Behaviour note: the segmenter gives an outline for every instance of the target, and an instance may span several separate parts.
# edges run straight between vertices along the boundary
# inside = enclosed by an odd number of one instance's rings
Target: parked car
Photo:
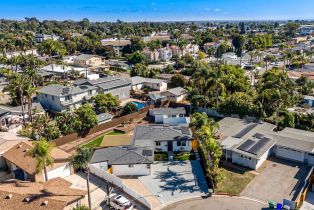
[[[119,210],[131,210],[133,209],[133,205],[128,199],[121,195],[119,195],[115,193],[111,193],[110,196],[110,205],[116,209]]]

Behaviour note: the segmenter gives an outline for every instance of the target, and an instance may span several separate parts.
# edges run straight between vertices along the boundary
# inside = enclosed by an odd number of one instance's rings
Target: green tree
[[[133,64],[135,65],[138,64],[147,64],[148,62],[147,58],[146,57],[143,53],[137,51],[133,53],[128,57],[128,61]]]
[[[90,178],[90,172],[89,167],[88,165],[92,156],[92,153],[90,149],[85,147],[79,147],[77,150],[76,155],[73,156],[71,162],[71,163],[76,170],[81,170],[86,173],[87,188],[88,196],[88,201],[89,209],[91,209],[91,203],[90,186],[89,182]]]
[[[182,74],[175,74],[171,79],[171,84],[170,82],[171,87],[182,87],[184,88],[187,84],[188,82]]]
[[[96,114],[93,108],[90,104],[86,103],[87,104],[83,104],[82,106],[75,110],[75,114],[77,115],[79,120],[80,120],[79,129],[82,130],[88,129],[93,127],[94,126],[98,123]]]
[[[95,105],[96,110],[102,113],[106,112],[111,111],[119,106],[120,102],[117,98],[110,93],[106,94],[101,93],[97,95],[93,97],[92,96],[92,100]]]
[[[138,111],[138,110],[137,106],[133,103],[128,103],[123,107],[123,111],[122,113],[123,115],[127,115]]]
[[[47,141],[46,139],[42,138],[38,141],[33,142],[33,147],[28,153],[28,155],[36,158],[36,172],[38,173],[43,171],[44,170],[45,181],[48,181],[47,167],[53,164],[54,161],[52,157],[51,158],[51,153],[53,149],[56,146],[52,143]]]

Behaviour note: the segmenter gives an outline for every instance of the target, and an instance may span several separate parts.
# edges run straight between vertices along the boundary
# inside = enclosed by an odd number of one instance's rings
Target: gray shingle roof
[[[176,96],[178,96],[182,95],[186,93],[186,90],[185,89],[181,87],[176,87],[178,88],[169,89],[166,91]]]
[[[108,113],[100,113],[102,114],[98,114],[97,117],[98,122],[102,122],[113,118],[114,117],[110,114]]]
[[[133,146],[139,146],[143,147],[144,146],[151,147],[153,146],[155,141],[159,141],[186,140],[191,140],[192,138],[192,134],[191,130],[187,127],[181,126],[182,127],[159,125],[140,125],[142,126],[137,126],[134,131],[133,142]]]
[[[71,86],[69,87],[56,84],[53,85],[45,86],[41,89],[36,92],[56,96],[63,96],[76,94],[85,92],[87,91],[96,89],[96,87],[87,85],[75,86]]]
[[[107,148],[103,148],[95,150],[90,162],[91,163],[108,162],[109,165],[120,165],[139,164],[151,164],[152,162],[145,157],[139,154],[134,151],[124,149],[117,147],[111,147]]]
[[[88,85],[97,86],[105,90],[108,89],[117,87],[125,85],[131,85],[131,81],[130,80],[114,76],[108,76],[110,77],[105,77],[94,80],[80,79],[75,81],[74,84],[75,85],[80,85],[84,84]]]
[[[86,61],[94,57],[97,57],[95,55],[87,54],[82,54],[73,59],[75,60],[79,60]]]
[[[157,108],[153,109],[153,115],[173,115],[184,114],[185,116],[186,112],[186,111],[184,107],[180,107],[176,108]]]
[[[147,82],[148,83],[153,83],[157,84],[166,83],[166,81],[165,80],[150,78],[148,78],[136,76],[131,78],[132,82],[132,85],[135,85]]]

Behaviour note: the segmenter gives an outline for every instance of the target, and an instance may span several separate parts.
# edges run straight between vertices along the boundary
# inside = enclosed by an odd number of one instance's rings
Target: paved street
[[[193,160],[195,161],[170,161],[172,162],[165,161],[155,162],[152,166],[151,176],[143,176],[138,179],[150,190],[152,194],[161,194],[162,196],[159,200],[163,203],[171,202],[177,199],[181,199],[193,196],[202,195],[208,193],[207,184],[199,161]]]
[[[238,197],[220,196],[213,196],[215,197],[205,198],[207,199],[197,198],[189,199],[175,203],[166,207],[162,208],[162,210],[267,210],[267,204],[263,204],[255,201],[243,199]]]

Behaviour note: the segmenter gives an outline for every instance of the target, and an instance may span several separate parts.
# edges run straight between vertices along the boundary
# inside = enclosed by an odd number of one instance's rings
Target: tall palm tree
[[[29,119],[32,123],[32,98],[33,96],[36,92],[36,88],[37,87],[33,86],[33,82],[30,78],[29,76],[25,85],[24,92],[25,96],[26,96],[28,108],[28,113]]]
[[[37,162],[36,167],[36,172],[38,173],[44,170],[45,181],[48,181],[47,167],[53,164],[54,161],[52,157],[51,158],[51,153],[52,149],[56,146],[52,143],[47,141],[46,139],[42,138],[38,141],[33,142],[33,149],[28,152],[28,155],[31,156],[35,157]]]
[[[89,209],[91,209],[91,200],[90,189],[89,178],[90,174],[89,167],[88,165],[92,155],[90,148],[80,147],[77,150],[77,154],[72,158],[71,163],[75,169],[82,170],[86,173],[87,186],[88,196],[88,201]]]

